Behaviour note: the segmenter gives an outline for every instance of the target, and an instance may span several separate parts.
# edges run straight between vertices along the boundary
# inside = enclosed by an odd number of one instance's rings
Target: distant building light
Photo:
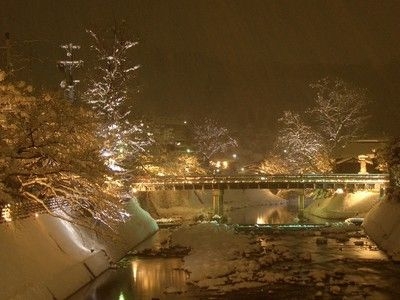
[[[235,160],[237,158],[237,154],[233,154],[232,156]]]
[[[187,121],[186,120],[182,123],[187,124]]]
[[[228,168],[228,161],[223,161],[222,164],[223,168],[226,169]]]
[[[177,142],[176,145],[179,146],[181,145],[181,142]]]
[[[186,152],[189,153],[192,151],[188,148],[187,150],[186,148]]]
[[[244,166],[243,168],[242,166],[241,171],[244,172],[245,170]]]

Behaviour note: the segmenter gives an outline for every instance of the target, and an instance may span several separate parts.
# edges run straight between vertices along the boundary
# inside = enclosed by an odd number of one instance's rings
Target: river
[[[108,299],[112,300],[137,299],[240,299],[246,297],[250,299],[287,299],[314,299],[316,295],[322,299],[340,299],[344,296],[356,299],[389,299],[400,298],[400,274],[398,266],[389,260],[383,252],[378,249],[368,237],[358,232],[343,241],[333,234],[327,236],[328,242],[322,246],[315,242],[316,234],[308,232],[287,232],[278,233],[259,233],[261,246],[268,250],[272,242],[274,247],[286,247],[290,249],[300,249],[313,257],[312,263],[297,260],[274,264],[270,269],[279,272],[290,272],[290,276],[300,278],[290,282],[280,282],[266,288],[257,288],[230,293],[222,295],[211,290],[203,290],[186,283],[189,276],[183,268],[184,262],[182,258],[143,257],[137,256],[128,257],[121,261],[117,269],[107,271],[97,279],[70,298],[71,300],[82,299]],[[297,221],[296,210],[283,205],[273,206],[241,208],[227,213],[228,221],[232,223],[249,224],[283,224]],[[334,273],[318,286],[303,275],[315,269],[322,270],[333,270],[339,266],[344,271],[336,278]],[[147,248],[160,248],[162,242],[169,233],[169,229],[162,229],[149,239],[138,246],[136,250],[140,251]],[[336,294],[332,292],[332,286],[337,287],[341,292]],[[173,293],[174,291],[186,291],[182,294]],[[347,284],[345,278],[355,281]]]

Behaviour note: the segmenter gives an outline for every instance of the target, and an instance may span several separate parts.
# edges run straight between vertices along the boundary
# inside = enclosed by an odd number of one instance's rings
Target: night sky
[[[113,24],[114,20],[126,19],[130,35],[141,43],[132,53],[134,62],[142,65],[136,83],[142,92],[136,97],[137,111],[150,116],[167,116],[190,120],[205,116],[210,116],[235,129],[243,129],[268,135],[276,130],[276,120],[284,109],[299,110],[306,108],[312,101],[312,93],[308,86],[311,82],[326,76],[337,76],[369,90],[372,101],[371,108],[372,117],[369,128],[369,137],[376,137],[382,134],[395,134],[400,131],[400,109],[398,103],[400,92],[399,78],[400,54],[400,1],[265,1],[202,1],[198,0],[164,1],[96,1],[92,0],[82,1],[72,0],[66,1],[44,0],[32,1],[2,0],[0,12],[0,32],[10,32],[14,42],[26,56],[37,57],[42,61],[31,60],[28,74],[39,85],[48,88],[57,88],[62,76],[55,67],[55,61],[64,57],[64,52],[58,48],[59,44],[71,41],[82,45],[81,58],[88,60],[86,28],[104,28]],[[84,76],[84,70],[79,75]]]

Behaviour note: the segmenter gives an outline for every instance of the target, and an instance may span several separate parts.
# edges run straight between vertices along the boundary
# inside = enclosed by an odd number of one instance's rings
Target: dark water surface
[[[349,299],[400,299],[400,265],[391,262],[382,251],[378,250],[375,244],[362,234],[354,236],[343,242],[328,237],[328,242],[323,245],[316,244],[316,234],[308,232],[281,232],[278,236],[273,234],[261,234],[260,239],[262,247],[268,247],[272,245],[286,247],[296,253],[309,252],[312,257],[312,262],[302,262],[298,260],[291,262],[279,263],[270,267],[272,271],[285,272],[296,274],[306,273],[312,270],[324,270],[328,273],[339,267],[343,272],[342,277],[346,278],[346,283],[354,280],[354,284],[345,284],[339,280],[332,277],[321,286],[317,287],[314,282],[276,284],[262,288],[241,291],[224,295],[218,295],[209,290],[201,290],[185,283],[190,276],[183,268],[183,258],[147,258],[131,257],[124,260],[118,269],[107,271],[69,299],[108,299],[112,300],[143,299],[270,299],[314,299],[317,292],[323,293],[319,299],[342,299],[344,294]],[[250,224],[281,224],[293,222],[297,217],[296,209],[289,209],[285,206],[267,206],[238,209],[228,214],[228,219],[231,223]],[[168,229],[162,229],[138,247],[138,251],[147,248],[159,248],[163,239],[169,234]],[[331,285],[340,286],[342,292],[338,295],[331,294],[329,290]],[[180,294],[172,293],[177,290],[184,292]]]

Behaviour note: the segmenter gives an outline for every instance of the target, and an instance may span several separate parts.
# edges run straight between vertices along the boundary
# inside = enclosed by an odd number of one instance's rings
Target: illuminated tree
[[[366,109],[368,102],[364,90],[353,87],[341,80],[323,79],[310,86],[316,90],[315,104],[311,109],[307,110],[305,116],[310,121],[308,122],[298,114],[290,111],[285,111],[283,115],[279,120],[281,125],[273,152],[262,162],[261,167],[265,170],[278,172],[279,170],[291,173],[324,173],[332,171],[335,164],[334,155],[336,151],[358,136],[364,127],[367,117]],[[267,166],[280,166],[280,168]]]
[[[274,151],[262,162],[261,166],[263,170],[276,173],[317,173],[330,171],[331,166],[328,154],[326,152],[324,141],[321,135],[303,122],[298,114],[286,110],[283,115],[278,121],[282,124],[277,137]]]
[[[112,38],[108,39],[104,38],[90,30],[87,31],[90,36],[92,41],[91,48],[95,54],[96,60],[92,78],[90,82],[89,86],[84,95],[84,99],[101,118],[104,125],[98,133],[104,138],[105,143],[102,151],[104,156],[108,157],[110,167],[116,171],[126,171],[132,168],[137,162],[139,155],[145,152],[145,148],[152,143],[151,133],[149,133],[148,128],[142,121],[134,117],[132,111],[133,101],[129,94],[128,86],[134,78],[134,71],[138,69],[138,65],[132,66],[129,61],[128,53],[137,43],[126,39],[124,35],[124,27],[115,25],[112,29]]]
[[[193,136],[194,145],[199,156],[204,166],[209,166],[211,160],[215,157],[219,155],[224,154],[237,148],[238,144],[236,140],[232,138],[228,129],[224,127],[219,126],[216,122],[210,119],[205,119],[203,123],[194,125],[193,130],[194,138]]]
[[[177,137],[171,128],[166,127],[161,124],[152,123],[151,130],[153,134],[154,143],[149,147],[146,152],[141,155],[140,160],[141,174],[165,176],[180,176],[200,174],[205,174],[205,171],[201,165],[198,158],[194,152],[187,153],[185,147],[179,143],[179,145],[176,144]]]
[[[31,94],[32,88],[22,83],[15,85],[0,81],[0,136],[2,137],[0,147],[0,198],[9,203],[32,201],[40,204],[52,215],[74,223],[90,227],[94,219],[103,224],[112,227],[115,222],[123,221],[127,216],[118,197],[120,193],[119,187],[106,166],[103,158],[99,155],[103,143],[95,133],[98,127],[96,115],[92,112],[63,100],[57,99],[49,95],[35,97]],[[51,202],[56,202],[59,208],[54,210],[50,208]]]
[[[366,124],[368,118],[367,107],[368,101],[365,90],[359,88],[351,85],[339,79],[333,80],[326,78],[310,85],[316,91],[315,106],[308,111],[314,121],[314,125],[318,133],[322,136],[327,147],[332,152],[345,145],[349,142],[360,136]]]
[[[174,151],[172,152],[165,152],[161,154],[156,156],[147,157],[143,161],[143,167],[148,174],[160,176],[173,176],[202,175],[206,174],[205,170],[201,165],[197,157],[192,154],[188,154]]]

